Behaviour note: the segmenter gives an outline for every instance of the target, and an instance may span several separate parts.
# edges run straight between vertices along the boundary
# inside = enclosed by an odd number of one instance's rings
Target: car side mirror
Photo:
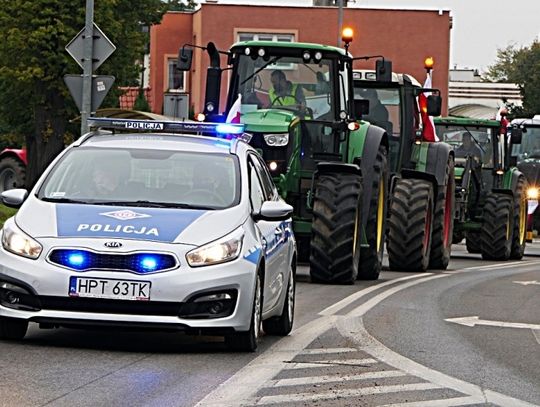
[[[522,136],[523,132],[521,128],[517,127],[513,127],[511,128],[510,141],[512,145],[517,144],[515,145],[521,144],[522,140]]]
[[[13,208],[19,208],[28,196],[28,191],[25,189],[11,189],[1,193],[0,198],[1,202],[6,206]]]
[[[355,99],[353,103],[354,103],[354,117],[357,118],[361,118],[365,115],[369,115],[369,100],[365,99]]]
[[[179,51],[178,59],[177,64],[177,69],[180,71],[188,71],[191,69],[192,61],[193,49],[184,47],[182,47]]]
[[[276,221],[280,221],[287,220],[291,215],[293,211],[293,207],[290,205],[282,201],[265,201],[262,205],[259,212],[253,215],[255,220]]]
[[[429,116],[439,116],[441,115],[442,107],[442,99],[440,95],[429,95],[427,98],[427,112]]]

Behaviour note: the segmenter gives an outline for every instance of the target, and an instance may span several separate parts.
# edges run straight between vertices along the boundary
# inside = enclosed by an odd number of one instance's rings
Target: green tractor
[[[354,102],[352,71],[353,58],[343,49],[317,44],[255,41],[236,43],[227,54],[230,67],[230,81],[226,111],[230,116],[240,106],[240,120],[245,126],[245,131],[266,162],[283,198],[294,207],[293,226],[299,249],[300,259],[309,260],[312,281],[321,283],[352,284],[358,279],[377,279],[381,269],[384,241],[388,187],[388,136],[382,128],[358,120],[365,106]],[[211,65],[208,72],[205,112],[213,120],[223,120],[223,115],[216,116],[212,114],[219,111],[219,55],[209,46]],[[180,53],[180,62],[191,59],[185,48]]]
[[[354,85],[355,99],[369,101],[369,110],[362,118],[385,129],[388,135],[389,146],[390,192],[390,204],[388,212],[387,245],[389,263],[391,270],[410,271],[424,271],[429,268],[436,269],[446,269],[450,259],[453,228],[454,194],[455,185],[454,176],[454,159],[451,147],[445,143],[425,141],[422,137],[420,105],[418,99],[422,94],[439,92],[433,89],[424,89],[412,75],[392,73],[382,80],[372,70],[356,70],[354,74]],[[440,115],[440,96],[437,100],[428,95],[423,120],[427,120],[427,115],[436,116]]]
[[[522,259],[525,250],[527,225],[527,192],[528,184],[524,174],[516,167],[516,158],[511,156],[512,146],[521,144],[521,133],[517,130],[507,137],[506,130],[499,121],[454,117],[435,118],[438,137],[453,147],[455,156],[456,200],[453,240],[455,244],[465,239],[468,253],[481,253],[483,259],[494,260]]]

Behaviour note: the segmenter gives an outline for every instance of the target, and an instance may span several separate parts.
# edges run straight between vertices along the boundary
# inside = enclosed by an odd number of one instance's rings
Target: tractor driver
[[[305,108],[306,104],[305,97],[301,86],[297,84],[293,84],[292,82],[287,80],[286,76],[282,70],[274,70],[271,75],[272,86],[269,91],[270,107],[275,106],[297,106],[300,110]]]
[[[482,162],[482,151],[475,141],[472,140],[471,134],[467,131],[462,134],[462,145],[455,149],[455,153],[456,157],[461,157],[472,156],[478,162]]]

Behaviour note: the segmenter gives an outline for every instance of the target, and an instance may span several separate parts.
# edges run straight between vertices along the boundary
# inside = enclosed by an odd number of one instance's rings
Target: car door
[[[265,280],[266,280],[264,296],[265,300],[265,308],[270,309],[276,306],[286,281],[288,266],[288,233],[286,227],[286,223],[281,221],[261,221],[256,222],[264,240],[263,245],[266,261]],[[266,201],[279,199],[276,189],[270,177],[258,156],[252,154],[249,159],[252,172],[250,179],[254,188],[259,189],[263,199]]]

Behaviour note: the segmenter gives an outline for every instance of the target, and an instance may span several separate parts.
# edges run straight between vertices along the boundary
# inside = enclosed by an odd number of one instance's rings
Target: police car
[[[96,128],[63,151],[48,168],[30,193],[20,189],[5,191],[0,198],[5,205],[20,208],[15,216],[6,221],[2,230],[2,246],[0,250],[0,338],[20,339],[25,336],[29,322],[39,323],[41,327],[106,326],[176,329],[197,333],[223,335],[230,346],[238,350],[255,351],[260,333],[286,335],[292,330],[294,312],[296,247],[290,217],[292,208],[280,198],[264,163],[252,147],[234,136],[244,133],[241,125],[127,120],[92,118],[88,123]]]

